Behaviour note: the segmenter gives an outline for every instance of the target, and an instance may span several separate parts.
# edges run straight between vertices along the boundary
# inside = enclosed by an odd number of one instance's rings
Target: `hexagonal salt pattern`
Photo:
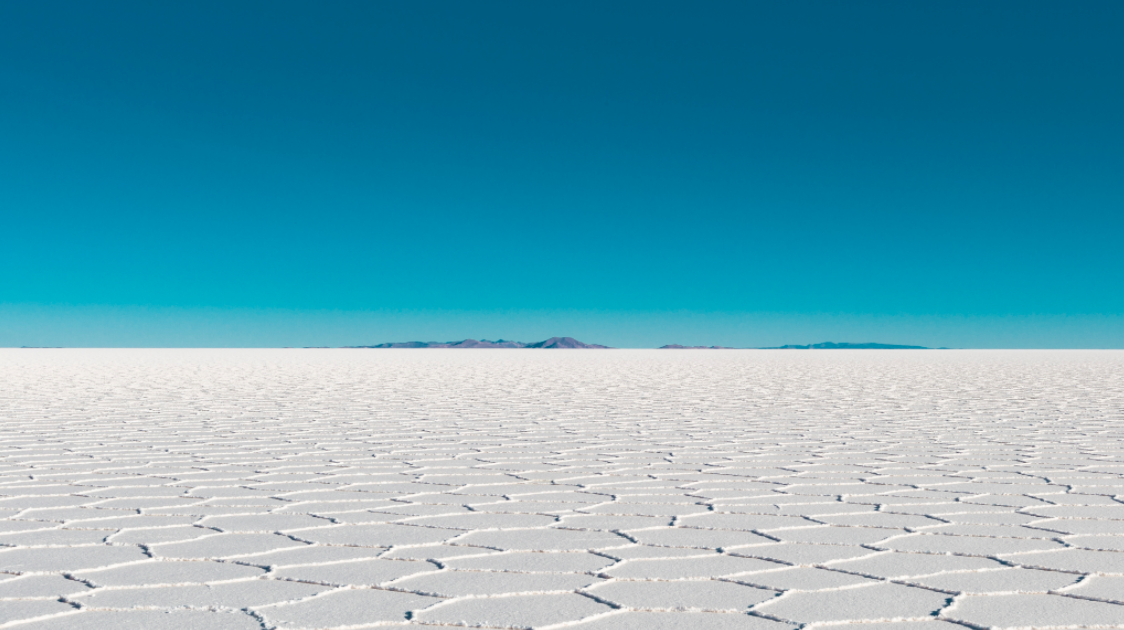
[[[848,351],[72,350],[0,350],[0,628],[303,629],[409,626],[637,630],[690,628],[932,630],[959,628],[1124,628],[1124,352]]]

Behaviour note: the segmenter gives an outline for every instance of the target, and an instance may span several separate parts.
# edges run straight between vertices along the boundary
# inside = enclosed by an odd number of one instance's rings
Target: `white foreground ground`
[[[782,630],[833,626],[879,630],[1009,627],[1124,628],[1124,352],[946,351],[2,350],[0,365],[0,627],[90,629],[348,628],[387,625],[660,630],[670,628]]]

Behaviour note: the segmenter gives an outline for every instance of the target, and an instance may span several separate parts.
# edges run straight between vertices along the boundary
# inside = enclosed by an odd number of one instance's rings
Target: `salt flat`
[[[406,625],[658,630],[668,628],[760,629],[819,628],[840,624],[883,630],[975,628],[1124,628],[1124,351],[47,350],[2,350],[0,359],[0,628],[345,628]]]

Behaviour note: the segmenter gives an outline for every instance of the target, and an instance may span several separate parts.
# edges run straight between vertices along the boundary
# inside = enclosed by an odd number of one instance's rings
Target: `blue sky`
[[[715,2],[696,4],[650,2],[191,2],[45,2],[0,4],[0,332],[0,345],[219,346],[344,345],[408,339],[510,338],[532,340],[557,335],[632,347],[680,343],[754,346],[825,341],[876,341],[962,347],[1124,347],[1124,80],[1124,4],[1117,2]]]

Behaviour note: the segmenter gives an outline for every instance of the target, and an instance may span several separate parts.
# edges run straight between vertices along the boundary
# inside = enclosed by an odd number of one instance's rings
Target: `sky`
[[[1124,3],[1009,1],[583,2],[288,2],[64,2],[0,2],[0,346],[311,346],[473,338],[537,340],[557,335],[623,347],[652,347],[668,343],[743,346],[868,341],[953,347],[1124,348],[1124,37]]]

